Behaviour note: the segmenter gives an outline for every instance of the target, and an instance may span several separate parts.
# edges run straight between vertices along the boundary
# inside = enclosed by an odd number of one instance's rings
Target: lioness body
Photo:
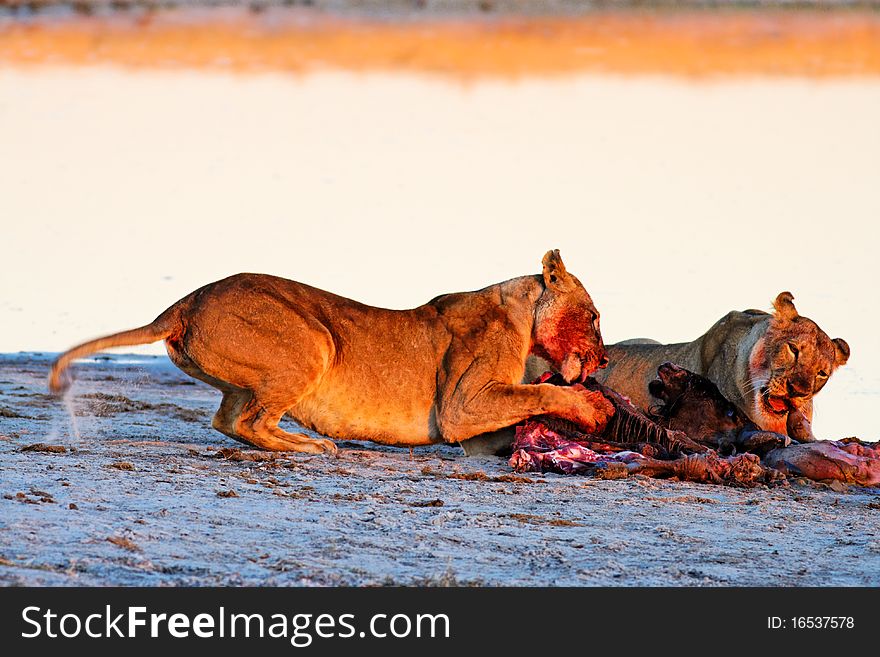
[[[219,281],[183,300],[177,310],[186,316],[186,330],[165,340],[171,361],[196,378],[240,390],[271,389],[264,397],[274,397],[301,424],[330,437],[376,440],[389,444],[420,445],[442,440],[432,412],[436,385],[429,377],[405,376],[437,362],[453,338],[445,328],[440,311],[432,304],[401,312],[375,308],[300,283],[265,275],[243,274]],[[402,391],[401,381],[406,381],[407,391]],[[263,404],[277,401],[263,398]]]
[[[267,449],[311,452],[336,451],[332,442],[282,430],[277,423],[287,413],[303,425],[333,438],[369,440],[386,444],[409,446],[458,441],[514,424],[534,415],[547,414],[588,423],[601,423],[613,410],[604,398],[584,389],[519,385],[529,352],[546,355],[569,380],[582,379],[607,362],[592,301],[578,280],[566,271],[557,251],[546,254],[543,274],[512,279],[475,292],[443,295],[420,307],[399,311],[376,308],[307,285],[267,275],[241,274],[207,285],[178,301],[148,326],[86,343],[63,354],[53,366],[49,387],[56,391],[62,387],[61,373],[73,359],[107,347],[139,344],[164,339],[171,360],[187,373],[220,389],[225,394],[212,426],[228,436]]]

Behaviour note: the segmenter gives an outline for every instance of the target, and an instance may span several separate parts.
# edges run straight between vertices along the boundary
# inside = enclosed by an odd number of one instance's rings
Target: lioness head
[[[608,361],[599,326],[599,315],[590,296],[581,283],[575,276],[567,272],[558,250],[551,250],[543,257],[543,274],[544,290],[536,305],[532,352],[548,361],[563,377],[568,382],[583,381],[598,368],[607,366]]]
[[[766,333],[753,347],[749,359],[749,377],[748,388],[753,396],[754,409],[763,427],[784,433],[786,418],[790,410],[807,408],[814,395],[819,392],[836,369],[847,362],[851,351],[848,344],[841,338],[832,339],[811,320],[799,315],[793,303],[793,295],[789,292],[781,292],[773,303],[774,313]]]

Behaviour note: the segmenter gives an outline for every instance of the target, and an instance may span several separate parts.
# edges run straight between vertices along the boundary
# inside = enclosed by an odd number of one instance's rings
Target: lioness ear
[[[543,278],[546,287],[560,287],[566,280],[568,275],[558,249],[554,249],[546,253],[542,260],[543,268]]]
[[[798,312],[793,303],[793,296],[791,292],[786,291],[779,294],[773,302],[773,306],[775,310],[775,317],[780,320],[789,321],[798,317]]]
[[[832,340],[834,341],[836,352],[836,366],[842,366],[848,361],[850,354],[850,348],[847,342],[839,337]]]

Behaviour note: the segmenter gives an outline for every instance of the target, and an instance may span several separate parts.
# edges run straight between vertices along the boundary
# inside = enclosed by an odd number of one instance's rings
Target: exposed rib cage
[[[642,412],[621,395],[588,376],[582,385],[589,390],[599,392],[611,402],[615,409],[614,414],[601,434],[595,436],[585,433],[574,423],[554,417],[541,418],[542,422],[556,432],[580,436],[579,440],[592,441],[600,440],[610,446],[635,450],[645,444],[658,446],[662,451],[659,455],[664,456],[663,451],[671,456],[687,453],[707,451],[705,447],[691,440],[682,432],[668,430]],[[555,374],[541,382],[557,385],[568,385],[560,375]]]

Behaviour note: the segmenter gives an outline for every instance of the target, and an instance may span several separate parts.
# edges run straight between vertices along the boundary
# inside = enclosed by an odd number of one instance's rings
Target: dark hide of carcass
[[[762,455],[763,464],[783,474],[800,476],[819,481],[836,480],[851,484],[880,485],[880,443],[864,443],[854,437],[838,441],[815,441],[805,418],[795,408],[789,411],[788,426],[790,436],[800,436],[809,442],[795,445],[785,436],[759,430],[705,378],[671,364],[667,363],[658,368],[658,379],[650,384],[650,392],[664,403],[657,409],[658,421],[668,427],[685,431],[690,437],[723,450],[751,451]]]
[[[649,393],[661,402],[651,409],[652,417],[661,425],[669,429],[683,432],[693,440],[710,447],[722,454],[730,454],[748,452],[761,455],[773,449],[787,445],[791,442],[787,436],[762,430],[739,409],[725,398],[714,383],[706,378],[668,362],[657,368],[658,377],[649,384]]]

